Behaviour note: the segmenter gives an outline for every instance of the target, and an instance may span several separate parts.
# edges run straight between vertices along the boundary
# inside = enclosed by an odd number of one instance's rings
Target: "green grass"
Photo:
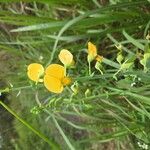
[[[64,150],[69,149],[89,150],[92,149],[113,149],[118,150],[127,149],[136,150],[142,147],[137,143],[150,145],[150,129],[149,125],[150,121],[150,74],[149,70],[150,66],[149,47],[150,42],[146,37],[148,34],[150,23],[150,18],[148,6],[149,2],[146,0],[135,0],[137,1],[119,0],[118,4],[112,5],[116,1],[111,1],[105,6],[97,1],[93,0],[88,2],[79,0],[66,0],[58,3],[56,0],[50,1],[45,0],[43,1],[38,0],[34,1],[19,2],[16,0],[9,0],[5,1],[0,0],[0,26],[2,29],[0,32],[0,62],[3,62],[0,66],[3,76],[1,78],[6,81],[11,94],[9,107],[2,102],[0,104],[15,116],[13,128],[17,135],[13,144],[14,149],[30,149],[45,150],[49,148],[47,143],[55,149],[59,148]],[[31,63],[36,62],[46,66],[52,63],[61,63],[57,57],[61,49],[68,49],[73,54],[76,64],[74,69],[69,69],[68,72],[73,79],[74,89],[78,91],[75,95],[70,86],[66,87],[61,94],[55,94],[48,92],[42,84],[36,85],[29,80],[27,76],[27,66]],[[95,67],[95,61],[91,63],[92,76],[89,75],[87,56],[87,41],[95,43],[98,49],[98,54],[104,57],[102,64],[103,70],[103,76]],[[115,47],[121,43],[121,51]],[[121,63],[117,61],[122,54]],[[0,89],[1,93],[8,92]],[[8,56],[12,58],[7,59]]]

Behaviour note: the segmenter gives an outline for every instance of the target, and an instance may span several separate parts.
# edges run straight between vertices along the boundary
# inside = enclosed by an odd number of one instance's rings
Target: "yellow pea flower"
[[[102,62],[103,58],[104,57],[97,54],[97,50],[96,45],[92,44],[94,43],[88,42],[88,62],[90,62],[94,60],[99,61],[97,62]]]
[[[39,82],[43,82],[43,80],[39,78],[44,74],[44,69],[42,65],[37,63],[33,63],[29,65],[27,69],[27,71],[28,69],[27,74],[30,80],[31,79],[32,81]]]
[[[69,50],[64,49],[62,50],[61,50],[58,56],[60,61],[64,64],[64,66],[68,67],[74,65],[73,54],[72,56],[71,52],[67,51]]]
[[[90,62],[94,60],[97,55],[97,49],[95,45],[90,42],[88,42],[88,62]]]
[[[49,65],[46,69],[44,79],[44,84],[47,89],[51,92],[56,93],[61,93],[63,90],[65,85],[67,85],[71,83],[71,79],[65,76],[65,68],[63,66],[56,64],[53,64]]]
[[[97,68],[101,65],[100,64],[103,60],[103,56],[98,55],[97,53],[97,49],[96,45],[92,44],[94,43],[88,42],[88,54],[87,58],[89,66],[89,75],[92,75],[91,68],[91,62],[94,60],[96,60],[96,63],[95,68],[99,70],[101,73],[102,75],[102,70],[101,72],[100,68]]]

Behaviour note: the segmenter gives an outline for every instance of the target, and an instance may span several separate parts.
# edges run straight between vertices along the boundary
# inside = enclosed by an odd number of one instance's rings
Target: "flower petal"
[[[97,55],[97,49],[95,45],[90,42],[88,42],[88,55],[89,61],[90,61],[94,60]]]
[[[33,63],[29,65],[27,69],[28,70],[27,74],[30,79],[36,82],[42,81],[40,79],[40,76],[44,73],[44,69],[42,65],[37,63]]]
[[[44,78],[44,84],[47,89],[51,92],[56,93],[61,93],[63,90],[63,86],[61,82],[62,81],[57,78],[47,75],[45,75]]]
[[[45,74],[56,78],[61,79],[64,77],[65,70],[63,66],[56,64],[53,64],[49,65],[46,69]]]
[[[60,60],[65,66],[69,66],[72,65],[73,60],[73,56],[68,50],[64,49],[60,51],[59,56],[58,56]]]

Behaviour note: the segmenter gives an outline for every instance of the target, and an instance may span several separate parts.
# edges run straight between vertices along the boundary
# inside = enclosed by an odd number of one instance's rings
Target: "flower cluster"
[[[44,70],[44,68],[41,64],[35,63],[30,64],[27,69],[28,70],[27,73],[28,77],[33,81],[37,83],[39,82],[43,82],[45,87],[51,92],[56,93],[61,93],[63,90],[64,86],[69,85],[71,83],[71,79],[70,78],[66,76],[66,67],[68,67],[72,65],[74,63],[73,56],[68,50],[61,50],[59,57],[60,61],[64,64],[64,66],[57,64],[52,64],[47,67]]]
[[[75,63],[72,53],[65,49],[64,49],[62,50],[61,50],[58,56],[60,61],[62,62],[63,66],[58,64],[50,64],[48,67],[44,68],[41,64],[37,63],[33,63],[29,65],[28,64],[27,72],[28,78],[35,82],[36,82],[36,84],[40,82],[44,84],[48,91],[55,93],[61,93],[66,85],[69,85],[71,82],[71,78],[66,75],[67,74],[66,71],[67,68],[71,68]],[[88,42],[88,54],[87,58],[89,63],[95,59],[96,61],[101,62],[103,57],[97,54],[97,49],[95,45],[90,42]]]

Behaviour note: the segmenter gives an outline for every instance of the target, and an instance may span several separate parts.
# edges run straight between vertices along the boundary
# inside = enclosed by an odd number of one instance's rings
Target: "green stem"
[[[57,121],[53,115],[52,114],[52,118],[57,128],[64,139],[70,150],[75,150],[75,149],[71,143],[70,143],[69,139],[68,139],[63,131]]]
[[[39,107],[43,106],[42,105],[39,99],[38,95],[38,91],[36,91],[35,94],[35,99]]]
[[[5,89],[0,90],[0,93],[7,93],[11,90],[9,88],[5,88]]]
[[[45,135],[41,133],[37,130],[32,127],[31,125],[21,118],[14,112],[5,104],[0,100],[0,105],[1,105],[10,113],[17,119],[22,123],[28,128],[31,130],[37,135],[44,140],[44,141],[48,143],[50,147],[54,150],[59,150],[58,146],[53,142],[51,141],[46,137],[45,136]]]
[[[117,81],[118,80],[116,76],[121,70],[120,68],[113,76],[113,78]]]
[[[118,92],[118,94],[120,94],[124,96],[130,96],[136,99],[137,100],[141,101],[143,103],[150,105],[150,98],[142,95],[136,94],[138,93],[131,92],[127,90],[123,90],[112,87],[107,87],[107,89],[110,89],[112,91]]]
[[[91,64],[92,63],[88,62],[89,68],[89,76],[91,76]]]
[[[101,74],[102,75],[103,75],[103,71],[100,69],[98,69]]]

